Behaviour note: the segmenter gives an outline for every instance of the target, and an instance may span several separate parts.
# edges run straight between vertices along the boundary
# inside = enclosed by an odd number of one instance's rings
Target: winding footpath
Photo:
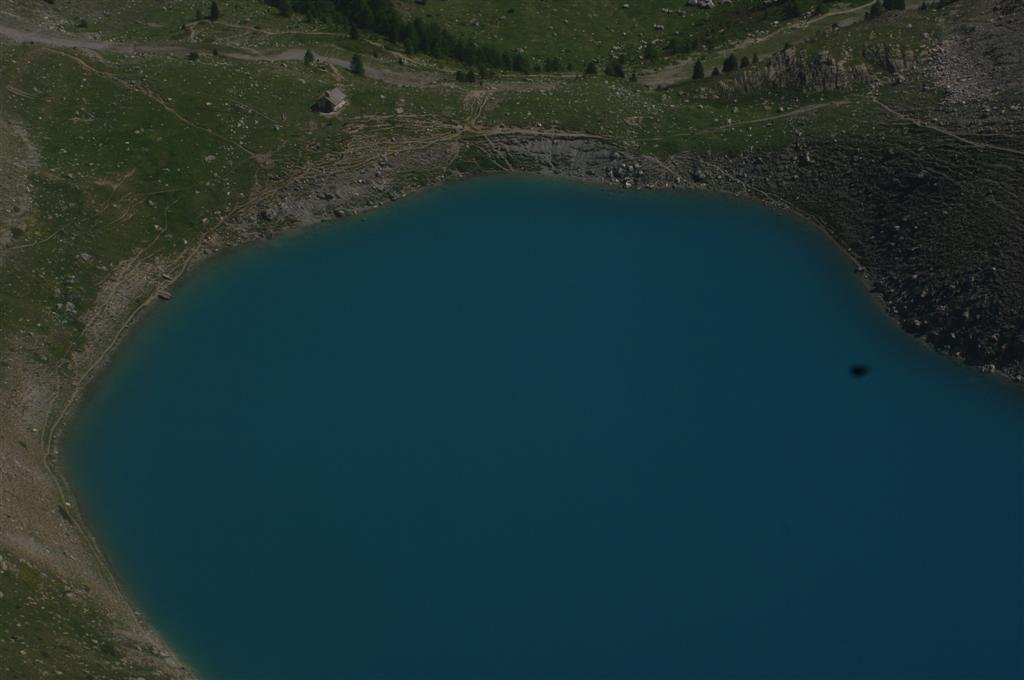
[[[162,56],[186,57],[197,49],[185,46],[169,45],[129,44],[71,36],[31,31],[0,23],[0,40],[21,44],[36,44],[57,48],[74,49],[130,55],[147,54]],[[399,85],[420,85],[432,82],[437,78],[429,74],[403,70],[388,69],[367,65],[364,73],[369,78]],[[304,60],[306,48],[290,48],[271,54],[263,54],[253,51],[241,51],[237,49],[219,50],[218,56],[243,61],[284,62]],[[318,60],[351,71],[351,60],[317,54]]]

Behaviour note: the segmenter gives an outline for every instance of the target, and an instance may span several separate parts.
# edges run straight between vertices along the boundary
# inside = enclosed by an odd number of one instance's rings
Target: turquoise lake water
[[[203,269],[147,319],[87,400],[67,441],[71,476],[94,532],[139,608],[189,664],[208,678],[666,679],[678,678],[1012,678],[1024,676],[1024,392],[941,359],[903,333],[873,304],[842,254],[816,230],[751,204],[704,196],[628,193],[537,179],[494,179],[461,183],[409,199],[366,217],[246,249]]]

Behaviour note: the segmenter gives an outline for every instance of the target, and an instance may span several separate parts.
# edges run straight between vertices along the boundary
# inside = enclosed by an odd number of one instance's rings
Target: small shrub
[[[365,75],[365,66],[362,57],[359,53],[355,53],[352,57],[351,62],[351,71],[357,75]]]

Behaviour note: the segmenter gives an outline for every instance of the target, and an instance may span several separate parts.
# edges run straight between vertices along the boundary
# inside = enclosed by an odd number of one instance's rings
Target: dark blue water
[[[139,606],[189,663],[209,678],[1010,678],[1024,673],[1024,393],[945,361],[901,333],[872,303],[842,256],[817,232],[753,205],[704,197],[622,193],[538,180],[490,178],[430,192],[363,219],[247,250],[205,269],[145,323],[88,401],[70,439],[72,474],[94,530]],[[869,367],[866,377],[851,377],[852,363]]]

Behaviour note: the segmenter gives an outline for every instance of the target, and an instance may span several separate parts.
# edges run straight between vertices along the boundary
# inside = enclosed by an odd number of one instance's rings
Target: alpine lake
[[[130,598],[187,663],[205,678],[516,679],[1008,678],[1024,676],[1024,391],[944,359],[900,330],[872,299],[850,261],[820,230],[748,202],[706,195],[628,192],[537,178],[483,178],[428,191],[373,213],[252,246],[203,267],[143,322],[87,397],[67,437],[68,472],[91,528]]]

